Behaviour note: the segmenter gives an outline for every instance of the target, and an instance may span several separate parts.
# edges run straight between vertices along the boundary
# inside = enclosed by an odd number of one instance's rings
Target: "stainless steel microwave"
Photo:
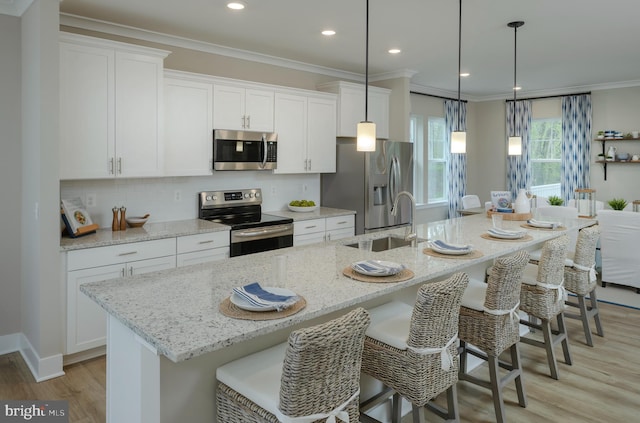
[[[215,170],[269,170],[277,168],[277,133],[251,131],[213,130],[213,161]]]

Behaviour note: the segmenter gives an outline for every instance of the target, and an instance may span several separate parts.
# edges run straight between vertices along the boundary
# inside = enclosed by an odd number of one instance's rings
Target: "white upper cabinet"
[[[213,117],[214,129],[242,130],[263,131],[272,132],[274,127],[274,92],[269,90],[256,89],[239,85],[229,85],[215,83],[214,87],[213,100],[214,104]]]
[[[336,81],[318,86],[319,90],[333,93],[338,95],[337,110],[337,131],[336,135],[339,137],[356,137],[357,124],[365,119],[365,87],[361,84],[350,83],[342,81]],[[377,138],[389,139],[389,99],[391,91],[387,89],[376,87],[368,86],[368,120],[376,123],[376,134]]]
[[[72,34],[62,33],[60,37],[60,179],[86,179],[124,177],[146,177],[162,175],[163,165],[160,118],[162,107],[163,60],[169,52]]]
[[[212,173],[213,95],[213,83],[189,79],[172,72],[165,72],[164,83],[164,136],[165,176],[187,176],[208,175]]]
[[[274,173],[284,174],[291,173],[316,173],[335,172],[336,166],[336,138],[335,134],[336,116],[336,101],[334,96],[278,92],[275,96],[275,130],[278,135],[278,161],[277,168]]]

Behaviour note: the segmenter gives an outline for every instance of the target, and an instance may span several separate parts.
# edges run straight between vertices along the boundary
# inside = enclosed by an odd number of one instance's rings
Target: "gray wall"
[[[20,266],[21,232],[20,222],[21,209],[21,87],[20,18],[0,14],[0,86],[0,143],[2,151],[0,155],[0,196],[4,199],[0,203],[0,214],[4,222],[0,245],[0,336],[21,332],[20,311]],[[0,344],[0,354],[2,349]]]

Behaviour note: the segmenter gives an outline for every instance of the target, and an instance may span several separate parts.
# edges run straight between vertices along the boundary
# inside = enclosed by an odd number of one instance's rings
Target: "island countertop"
[[[264,335],[419,284],[440,278],[474,265],[492,261],[496,257],[513,253],[522,249],[531,249],[565,231],[558,231],[528,229],[531,239],[521,242],[489,240],[480,237],[492,224],[483,214],[417,225],[417,233],[421,240],[416,247],[407,246],[386,251],[366,253],[346,245],[364,238],[378,239],[389,235],[404,236],[405,228],[362,235],[336,241],[288,248],[227,259],[222,261],[145,274],[127,278],[84,284],[79,289],[168,359],[176,363],[260,336]],[[259,321],[242,320],[226,317],[218,309],[221,302],[230,295],[233,287],[257,281],[269,287],[273,256],[285,255],[287,259],[287,287],[306,299],[307,306],[298,313],[282,319]],[[411,280],[394,283],[363,283],[344,276],[341,271],[352,262],[366,258],[392,261],[403,264],[416,274]],[[476,258],[455,257],[439,258],[423,254],[428,239],[443,239],[447,230],[460,233],[458,242],[471,243],[483,256]],[[572,219],[563,223],[569,231],[595,224],[594,220]],[[505,228],[518,228],[522,222],[505,222]]]

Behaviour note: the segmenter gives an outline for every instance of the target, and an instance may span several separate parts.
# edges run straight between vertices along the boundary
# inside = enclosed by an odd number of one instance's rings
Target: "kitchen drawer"
[[[302,235],[311,233],[322,232],[324,237],[326,225],[325,219],[324,218],[320,219],[316,219],[294,222],[294,236]]]
[[[337,240],[354,236],[354,227],[350,227],[348,228],[337,229],[335,230],[326,232],[326,240],[328,241]]]
[[[177,254],[180,254],[222,247],[228,247],[230,240],[228,231],[222,231],[218,232],[215,232],[184,236],[177,237]]]
[[[185,253],[177,255],[177,267],[181,267],[196,264],[218,261],[229,257],[229,247],[221,247],[217,248],[204,250]]]
[[[172,255],[176,255],[176,237],[157,240],[138,242],[72,251],[67,253],[67,271],[116,264]]]
[[[338,230],[336,229],[352,228],[355,226],[355,222],[354,215],[349,215],[345,216],[338,216],[334,217],[326,218],[326,230],[329,231]]]
[[[324,231],[319,233],[309,233],[301,235],[294,235],[294,246],[299,246],[311,244],[324,242],[325,238],[325,234]]]

